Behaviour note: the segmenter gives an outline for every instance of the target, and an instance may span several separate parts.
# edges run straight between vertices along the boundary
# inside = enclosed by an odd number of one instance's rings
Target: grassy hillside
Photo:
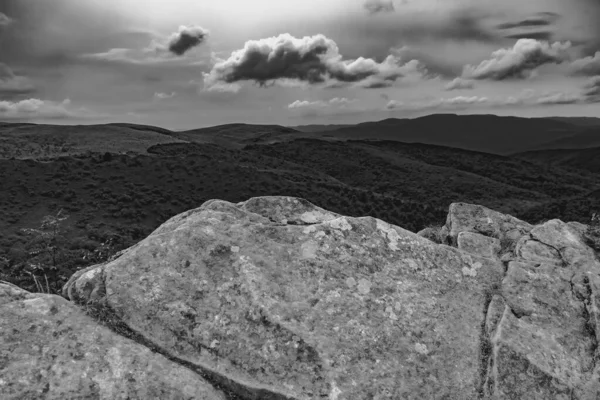
[[[284,127],[235,124],[181,133],[177,133],[154,127],[126,124],[79,127],[46,126],[27,124],[0,124],[0,147],[6,150],[0,160],[0,279],[11,281],[29,290],[40,290],[33,277],[49,277],[48,290],[56,292],[76,269],[106,260],[108,256],[139,241],[172,216],[199,206],[210,198],[239,202],[255,196],[278,195],[302,197],[324,208],[350,216],[373,216],[416,232],[427,226],[444,224],[449,203],[462,201],[481,204],[532,222],[553,218],[587,222],[592,212],[600,209],[600,179],[596,170],[576,165],[562,167],[534,157],[525,159],[432,145],[370,140],[320,140]],[[54,220],[60,234],[49,235],[48,226]],[[46,227],[40,226],[44,218],[52,215],[59,219],[46,219]]]
[[[17,158],[49,158],[93,152],[125,153],[129,151],[139,153],[144,153],[148,147],[157,144],[183,142],[166,134],[168,131],[158,128],[124,124],[73,126],[22,124],[0,124],[0,159]]]

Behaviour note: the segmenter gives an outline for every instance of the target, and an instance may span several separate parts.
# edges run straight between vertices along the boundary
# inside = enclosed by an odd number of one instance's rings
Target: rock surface
[[[226,400],[225,395],[214,389],[210,384],[194,371],[175,363],[134,341],[116,334],[108,328],[97,323],[74,304],[59,296],[30,293],[5,282],[0,282],[0,398],[4,400],[53,399],[101,399],[105,400],[128,399],[182,399]]]
[[[583,243],[584,226],[553,220],[537,227],[483,207],[461,203],[451,205],[446,225],[437,235],[453,246],[443,245],[371,217],[352,218],[325,211],[300,198],[263,197],[236,204],[215,200],[170,219],[147,238],[106,263],[77,272],[63,288],[63,297],[27,293],[15,287],[0,286],[0,308],[16,317],[0,322],[25,333],[35,319],[50,320],[49,326],[78,323],[68,337],[51,338],[59,327],[23,334],[29,338],[19,351],[50,345],[64,350],[55,364],[37,350],[26,367],[1,344],[0,377],[7,371],[16,383],[18,373],[36,377],[35,359],[45,360],[46,371],[68,362],[72,345],[94,335],[106,342],[99,346],[88,340],[82,346],[97,359],[111,359],[110,349],[119,348],[125,371],[140,373],[150,364],[161,363],[164,373],[156,378],[149,372],[137,380],[166,393],[158,398],[334,400],[385,399],[543,399],[588,400],[600,398],[598,353],[600,268],[597,254]],[[60,392],[76,386],[53,386],[50,378],[42,376],[34,390],[46,390],[47,399],[67,398]],[[23,306],[29,301],[52,304],[65,312],[51,318]],[[68,382],[79,382],[77,372],[91,364],[91,376],[104,372],[91,361],[72,368]],[[124,393],[128,378],[111,371],[117,389]],[[0,381],[0,397],[14,396],[15,390]],[[191,395],[184,394],[183,380],[195,388]],[[130,398],[147,398],[136,392],[130,392]],[[80,309],[92,310],[89,318]],[[9,337],[5,328],[0,339]]]

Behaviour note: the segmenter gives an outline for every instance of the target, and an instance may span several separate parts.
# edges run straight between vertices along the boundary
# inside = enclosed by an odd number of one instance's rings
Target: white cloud
[[[462,77],[469,79],[487,79],[491,80],[524,79],[530,77],[532,72],[537,68],[545,64],[559,64],[569,59],[567,51],[571,46],[570,42],[563,43],[557,42],[551,44],[547,42],[540,41],[533,39],[521,39],[516,42],[512,48],[498,50],[492,53],[492,58],[487,60],[482,61],[479,65],[468,65],[464,67]]]
[[[7,26],[13,22],[13,20],[5,14],[1,12],[0,13],[0,27],[5,26]]]
[[[475,87],[475,83],[471,80],[466,79],[459,77],[457,77],[446,85],[445,86],[445,90],[447,91],[458,90],[463,90],[472,89]]]
[[[30,98],[32,99],[22,100],[17,102],[5,101],[0,101],[0,120],[25,120],[48,119],[87,118],[86,117],[96,116],[88,110],[84,108],[72,108],[70,99],[59,102]]]
[[[315,108],[324,108],[333,107],[341,109],[347,108],[349,106],[358,102],[358,100],[354,99],[350,99],[343,97],[341,98],[337,97],[326,101],[323,100],[311,101],[304,100],[304,101],[297,100],[287,106],[290,109]]]
[[[575,75],[586,75],[591,76],[596,75],[600,75],[600,50],[592,56],[585,57],[574,61],[569,65],[571,72]]]
[[[174,92],[170,93],[156,92],[154,95],[154,99],[159,100],[164,100],[172,98],[176,96],[176,93]]]

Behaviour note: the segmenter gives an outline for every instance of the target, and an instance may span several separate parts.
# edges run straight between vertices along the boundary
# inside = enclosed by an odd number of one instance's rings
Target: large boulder
[[[585,243],[586,225],[555,220],[535,226],[480,206],[461,203],[451,205],[446,225],[436,236],[452,246],[440,244],[374,218],[352,218],[326,211],[302,199],[283,197],[260,197],[237,204],[213,200],[167,221],[147,238],[107,262],[76,272],[62,290],[64,299],[0,285],[0,312],[10,317],[0,322],[27,339],[21,345],[6,329],[0,330],[0,347],[6,355],[0,361],[0,398],[34,398],[39,392],[53,399],[83,390],[112,376],[111,386],[103,382],[101,398],[170,398],[248,400],[304,400],[321,398],[332,400],[393,399],[504,400],[523,399],[590,400],[600,398],[599,310],[600,270],[599,255]],[[68,384],[57,386],[46,371],[67,369]],[[78,342],[87,360],[78,360],[71,349]],[[58,357],[46,358],[47,348],[61,350]],[[119,349],[119,370],[114,367],[115,348]],[[137,388],[124,371],[137,374]],[[52,318],[52,304],[63,311]],[[42,330],[30,327],[48,319]],[[74,324],[67,339],[61,331]],[[83,378],[76,372],[89,371]]]
[[[0,398],[4,400],[30,400],[101,399],[105,400],[128,399],[182,399],[227,400],[226,396],[217,390],[196,372],[170,360],[145,346],[112,331],[87,315],[79,307],[59,296],[28,292],[6,282],[0,282]]]
[[[329,212],[298,198],[264,197],[237,204],[214,200],[169,220],[147,238],[109,263],[78,272],[64,287],[63,296],[81,305],[93,303],[177,362],[195,367],[244,399],[479,399],[485,379],[481,339],[489,301],[498,290],[505,270],[500,260],[436,244],[408,231],[373,218],[349,218]]]

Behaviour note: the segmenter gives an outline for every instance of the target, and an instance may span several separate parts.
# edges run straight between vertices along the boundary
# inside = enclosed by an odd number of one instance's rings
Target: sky
[[[232,0],[212,1],[180,0],[0,0],[0,121],[69,124],[120,122],[154,125],[176,130],[190,129],[232,123],[277,124],[291,126],[309,124],[347,124],[391,118],[410,118],[433,113],[518,115],[528,117],[555,116],[600,116],[600,0],[285,0]]]

